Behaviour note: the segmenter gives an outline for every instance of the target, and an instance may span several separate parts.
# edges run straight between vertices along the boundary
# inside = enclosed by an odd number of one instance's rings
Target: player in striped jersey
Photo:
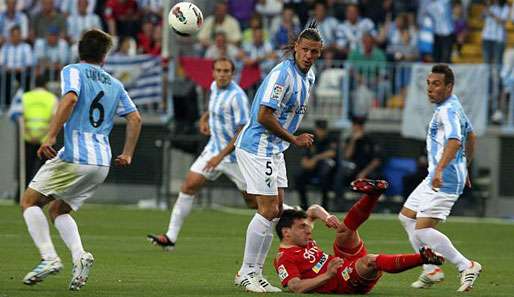
[[[235,137],[242,127],[247,123],[249,116],[249,106],[248,99],[245,93],[232,79],[234,72],[234,64],[229,58],[220,58],[213,62],[213,73],[214,81],[211,85],[208,111],[201,116],[200,123],[200,132],[205,135],[210,135],[209,142],[191,167],[185,178],[171,214],[168,231],[164,234],[158,235],[147,235],[148,239],[154,244],[160,246],[169,251],[174,249],[177,238],[184,221],[191,211],[195,194],[200,190],[207,180],[215,180],[223,173],[236,185],[250,207],[255,208],[255,202],[247,200],[246,183],[236,163],[236,156],[233,152]]]
[[[315,80],[314,71],[310,68],[321,55],[323,43],[315,23],[311,23],[288,47],[291,57],[283,61],[273,68],[261,84],[255,96],[251,109],[251,115],[250,120],[245,126],[238,137],[236,147],[236,154],[239,166],[247,184],[247,192],[257,199],[258,209],[247,229],[243,264],[235,278],[235,283],[244,287],[246,291],[259,292],[275,292],[281,290],[271,286],[262,275],[262,269],[273,238],[272,225],[280,216],[284,199],[284,190],[287,186],[287,180],[285,164],[283,153],[291,143],[299,147],[310,147],[313,142],[313,135],[306,133],[296,136],[294,134],[298,128],[307,109],[307,101]]]
[[[454,247],[447,236],[435,229],[438,223],[445,220],[454,204],[463,191],[465,185],[471,186],[467,168],[472,159],[475,148],[475,135],[472,127],[457,96],[453,95],[454,77],[453,71],[446,65],[438,64],[433,67],[427,79],[427,91],[430,102],[437,104],[434,113],[429,125],[426,141],[429,165],[428,175],[409,196],[399,214],[399,218],[407,233],[412,246],[416,250],[426,245],[434,249],[450,262],[456,265],[461,274],[461,285],[457,291],[467,291],[471,289],[481,270],[481,265],[477,262],[468,260]],[[427,288],[443,279],[444,275],[439,267],[432,265],[424,265],[423,271],[418,280],[410,285],[415,288]]]
[[[61,72],[62,98],[55,116],[52,120],[46,139],[38,151],[38,156],[50,159],[43,166],[32,180],[22,198],[21,205],[29,233],[40,252],[42,260],[23,280],[25,284],[32,285],[57,272],[63,267],[51,240],[48,223],[42,208],[49,203],[49,215],[64,242],[71,252],[73,260],[72,278],[69,285],[69,290],[78,290],[85,284],[94,259],[91,253],[84,251],[76,223],[69,212],[78,210],[85,200],[92,196],[97,188],[107,176],[111,162],[111,151],[108,137],[111,131],[115,115],[123,117],[127,120],[125,143],[122,153],[115,158],[115,165],[123,167],[130,166],[141,128],[141,118],[136,108],[121,83],[101,68],[106,56],[112,45],[112,38],[103,31],[94,29],[86,32],[79,42],[80,63],[67,65]],[[58,152],[54,151],[55,139],[64,125],[64,147]]]

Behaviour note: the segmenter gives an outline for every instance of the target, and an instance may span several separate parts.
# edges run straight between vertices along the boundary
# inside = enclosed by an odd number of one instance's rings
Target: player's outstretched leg
[[[149,234],[148,236],[147,234],[147,239],[153,244],[161,247],[166,251],[173,251],[175,248],[175,243],[170,240],[166,234],[161,234],[157,235]]]
[[[349,229],[354,231],[358,229],[359,226],[366,221],[374,208],[381,194],[387,190],[389,182],[381,180],[357,179],[351,183],[351,190],[365,194],[351,208],[344,219],[344,225]]]
[[[72,271],[72,277],[69,285],[69,289],[72,290],[77,291],[85,285],[88,279],[89,274],[94,262],[94,258],[92,254],[88,252],[84,252],[81,256],[78,261],[75,262]]]
[[[30,272],[23,278],[23,283],[27,285],[34,285],[41,281],[48,276],[56,273],[60,271],[63,267],[62,263],[60,258],[56,258],[49,260],[43,260]]]
[[[376,257],[375,262],[376,268],[380,271],[384,271],[390,273],[399,273],[412,268],[420,266],[424,264],[428,264],[439,265],[443,264],[445,260],[442,256],[436,253],[428,247],[422,247],[419,251],[419,253],[413,254],[381,254]]]
[[[464,270],[460,273],[461,277],[461,285],[458,289],[457,291],[460,292],[465,292],[471,290],[473,287],[474,282],[476,281],[482,269],[482,268],[481,264],[475,261],[470,261],[471,263],[470,267]]]

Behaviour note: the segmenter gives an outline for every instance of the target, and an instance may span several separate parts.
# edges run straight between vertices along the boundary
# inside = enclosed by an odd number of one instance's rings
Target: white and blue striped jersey
[[[460,141],[461,145],[454,158],[443,171],[443,183],[440,191],[446,193],[460,195],[463,191],[467,176],[467,169],[465,151],[465,147],[468,133],[473,131],[472,126],[457,96],[452,95],[442,103],[438,104],[429,125],[426,141],[429,165],[428,174],[426,181],[431,183],[436,168],[443,154],[444,147],[446,146],[449,139],[456,139]]]
[[[482,32],[482,39],[484,40],[500,42],[505,42],[506,36],[505,24],[509,17],[510,7],[506,4],[502,6],[495,4],[487,8],[488,13],[485,17],[485,23]],[[497,17],[500,21],[496,21]]]
[[[252,103],[250,120],[243,129],[238,138],[236,145],[237,147],[255,155],[268,157],[283,152],[289,147],[290,143],[273,134],[258,122],[258,117],[260,106],[266,106],[275,110],[274,115],[284,129],[288,130],[289,133],[295,133],[298,128],[307,109],[308,98],[315,81],[315,75],[311,68],[306,75],[297,67],[293,59],[287,59],[275,66],[265,78],[257,92]]]
[[[10,43],[6,43],[0,50],[0,65],[2,65],[8,69],[25,68],[32,66],[34,63],[33,51],[29,44],[22,41],[20,44],[14,45]]]
[[[235,135],[239,127],[243,126],[248,122],[249,116],[249,104],[248,99],[245,93],[233,80],[226,88],[218,88],[215,82],[211,83],[210,92],[209,107],[208,111],[209,115],[209,126],[211,134],[209,141],[205,149],[215,154],[217,154],[227,146]],[[222,161],[227,162],[236,162],[236,157],[234,151]]]
[[[435,0],[427,5],[426,11],[431,17],[434,22],[434,32],[436,35],[447,36],[453,34],[454,30],[454,23],[452,13],[451,0]]]
[[[98,66],[84,63],[66,65],[61,72],[61,92],[63,96],[71,91],[77,94],[78,100],[70,117],[64,127],[64,147],[58,152],[58,157],[67,162],[103,166],[110,166],[111,156],[111,150],[108,138],[113,126],[114,115],[124,116],[137,110],[131,99],[120,82]]]

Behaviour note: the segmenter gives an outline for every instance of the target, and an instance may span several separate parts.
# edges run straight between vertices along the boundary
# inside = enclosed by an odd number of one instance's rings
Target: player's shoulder
[[[63,67],[61,71],[63,73],[69,73],[71,69],[79,70],[77,71],[81,72],[83,68],[82,67],[83,64],[79,63],[72,63],[74,64],[69,64]]]
[[[234,81],[231,81],[230,85],[230,89],[233,91],[234,97],[239,96],[246,98],[246,94],[244,90]]]

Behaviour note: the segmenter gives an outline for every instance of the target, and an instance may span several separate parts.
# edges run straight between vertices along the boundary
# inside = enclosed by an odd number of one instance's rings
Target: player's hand
[[[339,227],[340,223],[339,219],[334,215],[330,215],[326,218],[325,222],[326,226],[330,228],[337,229]]]
[[[209,136],[210,134],[210,129],[207,121],[200,121],[199,128],[200,133],[204,135]]]
[[[206,163],[206,165],[202,171],[209,172],[213,170],[220,164],[223,159],[223,157],[219,155],[217,155],[213,157]]]
[[[309,133],[303,133],[300,135],[295,137],[294,144],[295,145],[299,147],[306,148],[308,148],[312,146],[314,138],[314,135]]]
[[[339,269],[342,265],[344,261],[340,258],[339,257],[335,257],[328,263],[327,272],[328,274],[332,276],[335,276],[337,273],[338,267]]]
[[[57,154],[56,150],[53,147],[54,144],[55,146],[56,140],[55,138],[47,138],[47,140],[43,143],[42,143],[37,152],[38,157],[41,159],[50,159],[54,158]]]
[[[126,167],[130,165],[132,157],[127,155],[121,154],[117,156],[115,160],[115,165],[118,167]]]
[[[442,172],[442,170],[437,170],[437,168],[432,179],[432,189],[437,192],[439,191],[443,183]]]
[[[469,174],[468,175],[466,179],[466,186],[470,188],[472,188],[472,185]]]

